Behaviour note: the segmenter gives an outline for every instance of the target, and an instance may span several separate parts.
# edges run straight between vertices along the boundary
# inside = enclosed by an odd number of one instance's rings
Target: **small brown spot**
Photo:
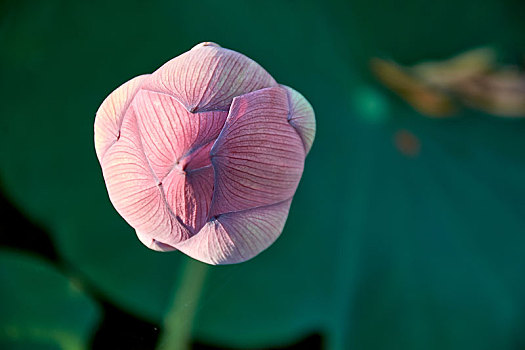
[[[408,157],[417,157],[420,153],[421,147],[421,143],[418,137],[411,132],[405,129],[400,129],[395,133],[394,138],[394,143],[397,149],[404,155]]]
[[[121,133],[119,129],[116,140],[118,141],[120,139]]]
[[[206,46],[208,46],[220,48],[221,46],[216,43],[212,42],[203,42],[196,45],[192,48],[192,50],[198,48]]]

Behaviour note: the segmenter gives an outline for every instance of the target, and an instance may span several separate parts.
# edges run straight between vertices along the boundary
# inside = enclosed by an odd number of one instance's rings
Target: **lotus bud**
[[[195,259],[211,264],[228,264],[242,262],[255,256],[271,245],[282,232],[292,200],[303,171],[304,161],[314,139],[315,122],[313,109],[304,97],[293,89],[279,84],[257,63],[241,54],[212,43],[202,43],[168,62],[151,74],[135,77],[112,92],[103,102],[97,112],[95,122],[95,147],[111,202],[119,213],[135,230],[140,241],[149,248],[160,251],[178,250]]]

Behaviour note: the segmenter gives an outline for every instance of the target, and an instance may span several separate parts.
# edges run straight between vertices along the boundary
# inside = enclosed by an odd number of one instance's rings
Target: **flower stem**
[[[191,333],[193,322],[208,269],[207,265],[198,261],[188,258],[182,270],[180,282],[174,293],[172,301],[166,314],[163,323],[163,328],[158,345],[158,350],[186,350],[190,349]]]

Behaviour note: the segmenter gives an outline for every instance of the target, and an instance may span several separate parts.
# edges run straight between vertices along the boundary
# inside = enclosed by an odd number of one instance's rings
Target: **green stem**
[[[208,269],[207,265],[192,259],[188,258],[184,267],[181,278],[163,322],[163,328],[158,345],[158,350],[185,350],[190,349],[191,333],[193,322]]]

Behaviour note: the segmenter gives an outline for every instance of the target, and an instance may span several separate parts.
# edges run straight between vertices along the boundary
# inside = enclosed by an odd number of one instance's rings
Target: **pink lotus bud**
[[[95,123],[95,146],[111,201],[118,212],[136,231],[139,239],[151,249],[165,251],[177,249],[194,258],[210,264],[231,264],[250,259],[271,245],[280,234],[284,226],[292,199],[302,175],[305,157],[311,147],[315,133],[314,111],[304,97],[291,88],[280,85],[258,64],[245,56],[212,43],[202,43],[165,64],[152,74],[135,77],[119,87],[106,98],[97,112]]]

